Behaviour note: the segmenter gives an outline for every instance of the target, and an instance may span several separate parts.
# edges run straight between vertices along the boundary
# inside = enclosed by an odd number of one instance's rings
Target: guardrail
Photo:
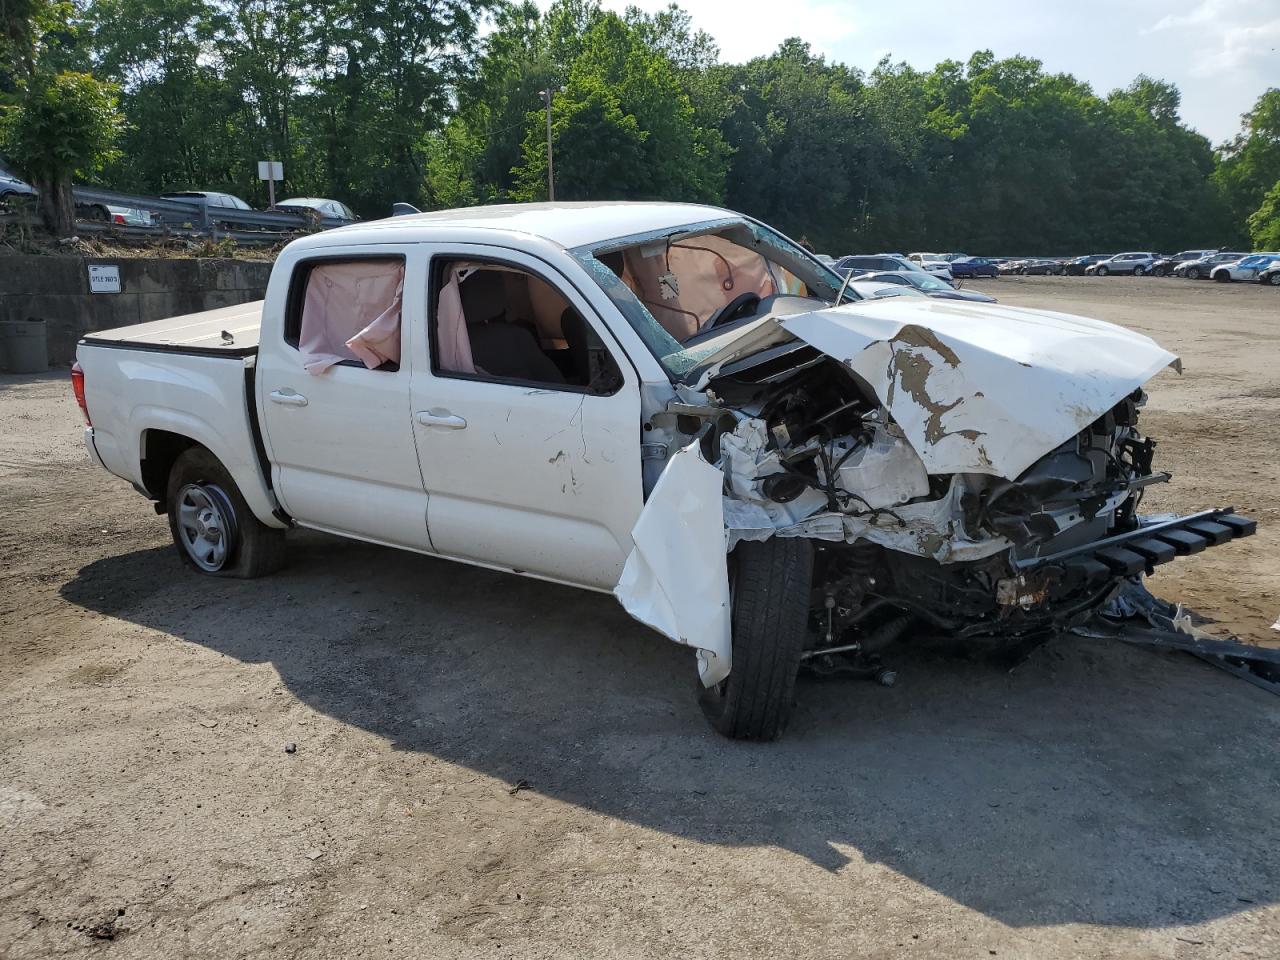
[[[85,187],[75,187],[73,192],[77,213],[77,232],[97,234],[107,233],[127,239],[141,240],[168,236],[229,238],[243,244],[269,244],[281,242],[301,233],[346,225],[348,221],[299,213],[248,210],[214,205],[198,200],[178,200]],[[109,206],[147,211],[153,216],[153,225],[123,225],[112,222]],[[24,211],[15,211],[7,215],[0,214],[0,222],[33,222],[31,215]]]
[[[295,233],[318,227],[326,229],[344,225],[348,221],[327,217],[313,217],[306,214],[277,211],[255,211],[209,204],[199,200],[178,200],[149,196],[128,194],[94,188],[76,187],[73,192],[78,205],[93,207],[115,206],[146,210],[156,215],[164,223],[177,223],[210,231],[221,225],[233,228],[246,228],[285,233]]]

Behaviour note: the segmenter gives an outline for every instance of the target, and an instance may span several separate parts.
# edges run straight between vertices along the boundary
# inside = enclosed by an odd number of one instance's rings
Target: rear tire
[[[1197,280],[1201,277],[1201,272],[1199,268],[1191,267],[1185,273],[1186,278],[1193,280]]]
[[[1156,277],[1164,277],[1166,273],[1165,267],[1155,267],[1152,271],[1152,275]]]
[[[730,557],[732,584],[732,665],[730,675],[714,688],[699,687],[699,701],[706,718],[719,733],[735,739],[774,740],[782,733],[794,707],[794,688],[806,640],[814,553],[808,539],[775,537],[765,541],[740,543]]]
[[[1268,280],[1269,284],[1275,286],[1280,286],[1280,272],[1271,275]]]
[[[1226,283],[1227,282],[1231,282],[1232,278],[1228,271],[1223,270],[1212,275],[1212,279],[1218,282]]]
[[[186,565],[199,572],[211,576],[253,578],[271,573],[283,566],[286,556],[284,531],[266,526],[253,514],[226,468],[204,447],[191,447],[178,457],[171,470],[167,487],[167,502],[170,531],[180,557]]]
[[[1144,272],[1143,268],[1139,266],[1135,266],[1132,272],[1133,276],[1138,277],[1142,276]]]

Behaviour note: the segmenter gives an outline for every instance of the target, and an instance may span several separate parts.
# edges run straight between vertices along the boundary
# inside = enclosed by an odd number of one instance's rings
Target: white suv
[[[1269,268],[1280,264],[1280,253],[1261,253],[1246,256],[1238,260],[1214,267],[1210,275],[1213,280],[1220,282],[1245,281],[1252,281],[1257,279],[1259,273]]]
[[[1098,276],[1106,276],[1114,273],[1140,276],[1148,272],[1156,261],[1161,258],[1158,254],[1150,252],[1129,252],[1115,255],[1109,259],[1101,261],[1087,268],[1085,273]]]

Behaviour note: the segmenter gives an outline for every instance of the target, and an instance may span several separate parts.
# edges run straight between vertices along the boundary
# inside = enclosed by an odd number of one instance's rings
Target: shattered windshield
[[[843,278],[804,249],[762,225],[736,219],[684,226],[659,233],[624,237],[572,250],[671,376],[680,380],[707,358],[756,327],[768,316],[818,308],[834,303]]]

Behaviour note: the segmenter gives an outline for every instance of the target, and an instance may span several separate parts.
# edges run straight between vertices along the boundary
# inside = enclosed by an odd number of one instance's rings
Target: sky
[[[1088,83],[1101,95],[1127,84],[1140,73],[1176,83],[1182,95],[1181,118],[1217,145],[1240,132],[1240,117],[1269,86],[1280,87],[1280,0],[1164,0],[1148,4],[1099,0],[1062,0],[1044,4],[1022,0],[968,0],[894,2],[855,0],[679,0],[696,24],[716,38],[725,61],[737,62],[770,53],[785,37],[798,36],[829,58],[869,71],[884,55],[926,70],[945,58],[964,60],[977,49],[990,49],[999,57],[1022,54],[1040,59],[1049,72],[1066,72]],[[620,11],[630,4],[652,11],[665,7],[670,0],[603,0],[604,7]]]

